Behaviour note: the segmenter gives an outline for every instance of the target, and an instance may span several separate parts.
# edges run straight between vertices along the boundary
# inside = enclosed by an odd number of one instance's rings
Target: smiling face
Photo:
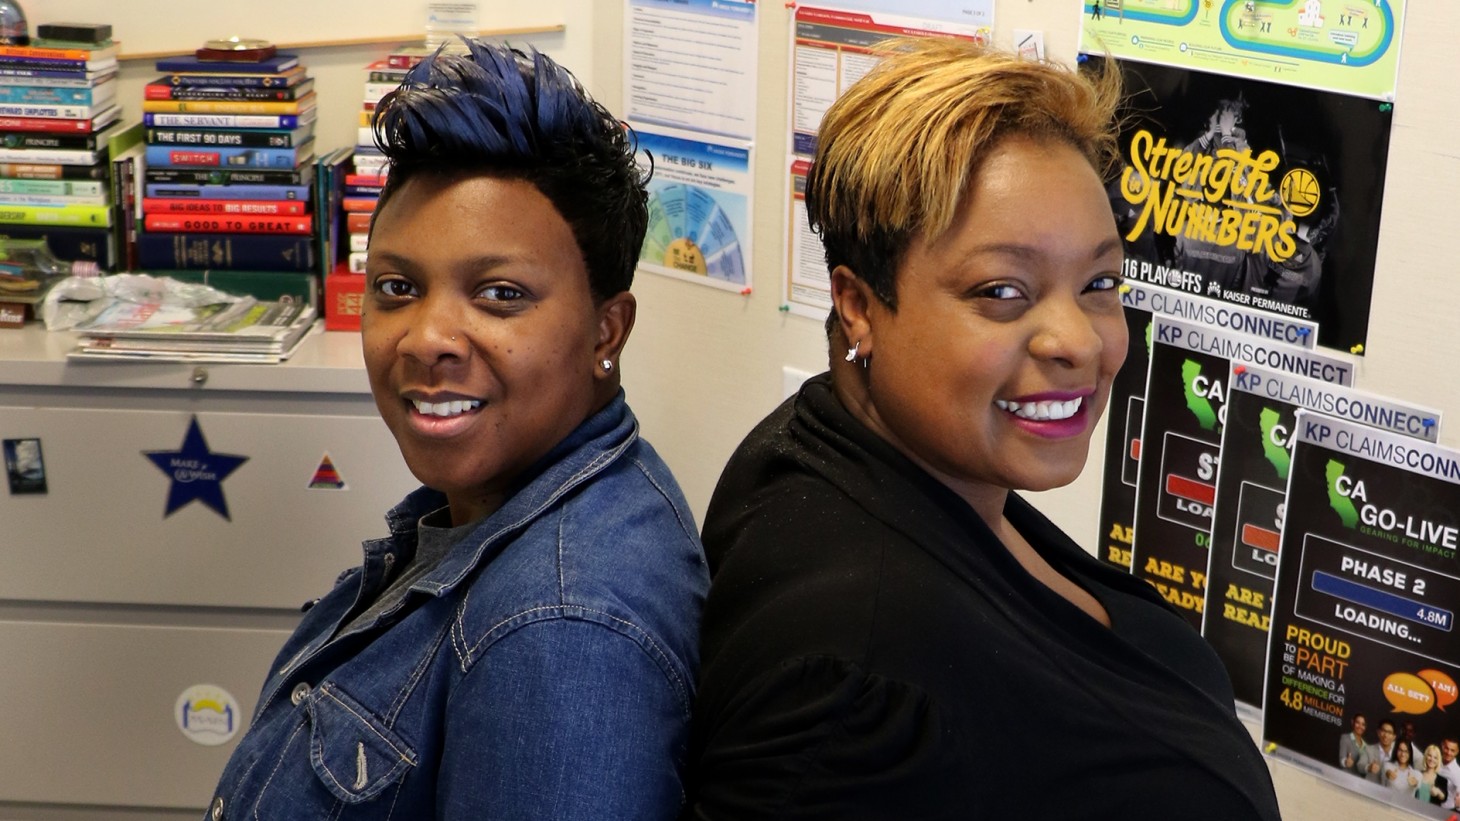
[[[549,201],[529,183],[481,176],[452,180],[423,174],[406,181],[375,217],[367,264],[367,292],[362,319],[364,358],[375,401],[410,470],[423,484],[446,493],[455,525],[473,521],[497,509],[521,473],[612,397],[617,385],[597,363],[606,356],[614,359],[628,329],[618,335],[609,320],[614,305],[633,300],[626,292],[595,306],[584,262],[571,230]]]
[[[864,321],[844,324],[849,339],[870,356],[863,421],[984,513],[1001,509],[1007,489],[1044,490],[1070,483],[1083,469],[1093,428],[1105,406],[1112,379],[1126,357],[1127,333],[1118,292],[1123,250],[1101,180],[1083,155],[1063,143],[1014,137],[997,144],[976,172],[950,229],[942,236],[912,242],[896,274],[896,311],[868,296]]]

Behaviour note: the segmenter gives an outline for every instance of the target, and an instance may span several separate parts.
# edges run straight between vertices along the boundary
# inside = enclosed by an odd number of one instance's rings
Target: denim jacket
[[[674,819],[683,801],[681,781],[698,656],[698,625],[709,576],[691,515],[670,472],[648,443],[638,438],[636,420],[620,394],[543,458],[531,479],[451,550],[439,566],[412,584],[404,601],[365,624],[338,632],[383,591],[394,556],[413,553],[418,518],[446,503],[439,492],[419,488],[387,515],[392,536],[364,543],[364,565],[343,574],[335,588],[311,608],[274,663],[249,728],[224,770],[207,817],[262,819]]]

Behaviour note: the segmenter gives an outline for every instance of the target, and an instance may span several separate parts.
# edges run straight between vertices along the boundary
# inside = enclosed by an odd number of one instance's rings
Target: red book
[[[385,185],[386,177],[382,175],[375,175],[352,173],[345,176],[345,185],[352,186],[362,186],[379,187]]]
[[[301,216],[263,217],[244,215],[224,215],[146,214],[144,221],[145,231],[152,232],[283,234],[293,234],[306,235],[312,233],[312,217],[308,215]]]
[[[0,116],[0,131],[37,131],[41,132],[90,133],[96,130],[95,118],[80,119],[19,117]],[[104,125],[111,120],[102,121]]]
[[[294,216],[306,214],[307,202],[300,200],[222,200],[179,198],[143,198],[143,211],[147,214],[257,215],[266,216],[283,215]]]
[[[373,212],[377,202],[377,198],[371,197],[344,197],[341,202],[343,210],[347,212],[368,214]]]
[[[347,233],[356,234],[363,234],[368,233],[370,225],[371,217],[371,213],[348,213],[346,222]]]

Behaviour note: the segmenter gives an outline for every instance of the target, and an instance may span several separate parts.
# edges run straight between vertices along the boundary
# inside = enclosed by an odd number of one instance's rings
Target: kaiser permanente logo
[[[1345,477],[1346,466],[1335,460],[1329,460],[1326,465],[1325,474],[1327,485],[1327,492],[1330,506],[1338,515],[1343,525],[1348,528],[1352,529],[1356,528],[1359,517],[1359,513],[1349,496],[1340,489],[1340,483]]]
[[[1182,366],[1182,375],[1186,405],[1204,430],[1214,430],[1217,420],[1217,414],[1208,397],[1212,387],[1202,375],[1201,365],[1190,359],[1185,359]]]
[[[1290,466],[1290,455],[1285,444],[1286,430],[1280,423],[1281,417],[1278,412],[1265,406],[1260,412],[1259,424],[1264,455],[1276,470],[1278,478],[1283,480],[1287,478]]]

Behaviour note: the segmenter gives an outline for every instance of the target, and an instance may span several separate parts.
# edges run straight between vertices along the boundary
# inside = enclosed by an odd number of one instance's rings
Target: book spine
[[[105,206],[110,204],[108,196],[104,193],[96,195],[63,195],[7,193],[0,197],[6,205],[27,206],[41,206],[52,207],[78,205],[92,205]]]
[[[284,148],[293,147],[313,135],[299,135],[298,131],[266,130],[233,131],[182,130],[178,129],[146,129],[146,141],[151,145],[216,146],[250,148]]]
[[[95,151],[98,146],[97,133],[87,134],[18,132],[6,135],[2,138],[4,146],[16,149],[37,149],[82,150]]]
[[[59,69],[44,67],[39,68],[15,63],[0,63],[0,76],[30,78],[34,77],[73,80],[87,80],[92,78],[93,73],[80,69]]]
[[[75,151],[25,148],[21,149],[0,148],[0,162],[12,163],[27,162],[45,164],[89,166],[97,164],[100,160],[100,152],[79,150]]]
[[[157,184],[203,184],[212,185],[233,184],[297,186],[310,184],[314,176],[314,165],[306,164],[291,170],[225,168],[216,169],[154,168],[145,170],[145,182]]]
[[[273,168],[292,168],[297,165],[302,153],[309,150],[310,145],[295,148],[237,148],[231,147],[185,148],[162,145],[149,145],[146,149],[145,156],[147,164],[152,167],[195,166],[235,166]]]
[[[85,181],[0,178],[0,193],[23,195],[43,195],[60,196],[64,195],[85,196],[97,196],[106,194],[105,184],[99,181]]]
[[[347,186],[367,186],[379,188],[384,185],[386,177],[376,175],[370,175],[355,173],[345,175],[344,184]]]
[[[100,106],[114,101],[116,97],[116,83],[108,83],[107,85],[95,88],[67,88],[36,86],[0,85],[0,103],[11,104]]]
[[[345,212],[358,213],[372,213],[377,203],[377,198],[371,197],[344,197],[341,201],[341,207]]]
[[[235,101],[293,101],[309,92],[313,85],[312,80],[295,86],[273,88],[221,85],[213,86],[175,86],[159,83],[148,84],[144,91],[144,99],[158,101],[203,101],[212,100]]]
[[[195,214],[282,216],[298,216],[306,213],[306,203],[299,200],[257,201],[247,200],[220,200],[145,198],[143,202],[143,211],[148,214]]]
[[[19,206],[0,203],[0,222],[43,225],[110,226],[112,219],[111,209],[107,206],[83,205],[72,205],[57,207],[35,206]]]
[[[92,119],[70,119],[0,116],[0,130],[35,131],[77,133],[91,133],[94,129]]]
[[[346,230],[350,233],[368,233],[370,227],[371,217],[371,213],[351,213],[346,215]]]
[[[85,73],[81,72],[29,72],[21,74],[12,73],[0,65],[0,86],[11,87],[89,89],[101,86],[117,78],[116,72]],[[56,73],[61,76],[49,76]]]
[[[368,234],[360,233],[352,233],[348,235],[349,237],[349,245],[348,250],[351,252],[363,252],[367,251],[369,238]]]
[[[145,100],[142,105],[142,110],[147,113],[187,113],[253,115],[271,115],[296,114],[305,109],[314,105],[313,95],[308,95],[300,100],[281,102],[205,100]]]
[[[400,84],[404,79],[406,75],[406,71],[402,70],[374,70],[368,73],[367,83],[388,83],[394,86]]]
[[[310,234],[314,225],[310,215],[295,216],[212,215],[147,213],[144,218],[144,226],[147,231],[204,233],[289,234]]]
[[[146,184],[143,197],[152,198],[178,197],[200,199],[265,200],[306,200],[309,196],[311,186],[257,185],[228,184],[224,185],[169,184]]]
[[[366,273],[367,252],[350,252],[347,258],[349,273]]]
[[[86,72],[100,69],[107,65],[115,65],[115,60],[93,62],[82,59],[69,59],[29,57],[8,59],[4,61],[5,65],[17,70],[65,71],[80,72]]]
[[[121,220],[121,230],[118,237],[118,253],[127,271],[138,270],[137,249],[140,196],[137,181],[138,159],[134,154],[115,161],[120,167],[121,188],[118,207]]]
[[[299,115],[202,114],[198,113],[174,114],[148,112],[143,114],[144,125],[151,127],[237,128],[282,129],[291,130],[299,125]]]
[[[167,233],[144,233],[139,236],[139,267],[143,269],[216,269],[267,271],[311,271],[314,266],[314,244],[311,237],[286,235],[248,235]]]
[[[46,239],[48,247],[57,258],[68,260],[81,260],[95,262],[104,269],[113,270],[116,258],[111,231],[103,227],[65,227],[50,225],[24,225],[11,223],[3,226],[3,233],[14,239]]]
[[[106,175],[104,166],[72,166],[56,164],[16,163],[0,163],[0,178],[35,180],[102,180]]]
[[[205,73],[176,73],[164,76],[155,82],[164,83],[176,87],[216,87],[221,85],[246,88],[285,88],[300,82],[304,77],[303,72],[295,73],[285,74],[267,74],[253,75]]]
[[[115,56],[116,48],[100,49],[61,48],[8,45],[0,45],[0,57],[22,59],[54,59],[86,61],[95,59],[99,60]]]
[[[108,106],[97,107],[82,105],[52,105],[0,103],[0,116],[29,118],[72,119],[92,119]]]

